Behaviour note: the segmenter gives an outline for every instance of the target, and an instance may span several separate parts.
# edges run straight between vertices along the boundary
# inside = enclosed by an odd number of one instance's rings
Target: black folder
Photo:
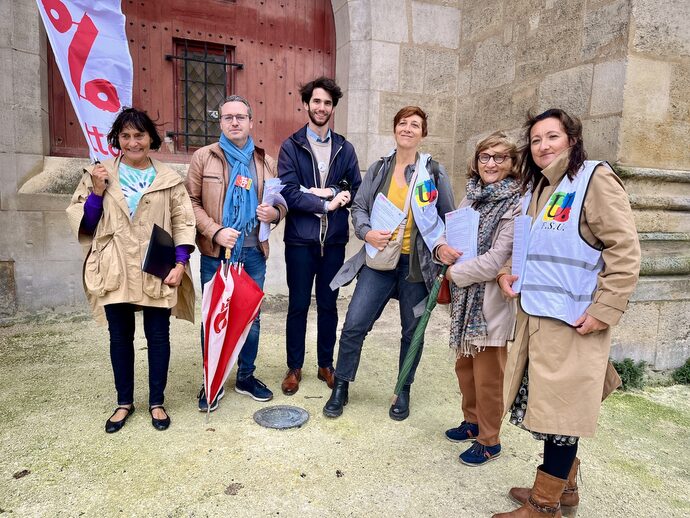
[[[175,267],[176,261],[175,246],[172,236],[162,228],[154,223],[142,269],[145,272],[163,279],[167,277],[171,270]]]

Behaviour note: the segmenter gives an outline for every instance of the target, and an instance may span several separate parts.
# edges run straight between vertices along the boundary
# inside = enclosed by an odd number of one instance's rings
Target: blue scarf
[[[249,164],[253,157],[254,147],[253,139],[249,137],[244,147],[240,149],[231,142],[225,135],[221,133],[220,146],[231,169],[229,176],[229,180],[223,208],[223,226],[232,228],[241,232],[231,253],[230,262],[237,262],[240,256],[245,236],[251,232],[257,225],[256,211],[258,204],[257,189],[252,185],[250,189],[234,185],[238,176],[250,178]]]

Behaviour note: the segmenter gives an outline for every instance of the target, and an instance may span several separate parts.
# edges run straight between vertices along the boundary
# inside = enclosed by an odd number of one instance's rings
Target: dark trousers
[[[118,405],[128,405],[134,403],[134,355],[135,311],[137,306],[127,303],[104,305],[110,336],[110,353],[117,395]],[[171,310],[167,308],[143,307],[144,334],[147,340],[148,365],[149,369],[149,406],[163,405],[170,356],[169,323]]]
[[[349,305],[344,325],[340,336],[338,358],[335,376],[345,381],[354,381],[359,364],[364,340],[367,335],[391,298],[398,298],[401,323],[401,337],[398,370],[401,368],[410,346],[419,318],[414,316],[413,308],[426,297],[428,293],[424,282],[410,282],[406,280],[409,273],[409,255],[401,255],[398,265],[395,269],[388,271],[378,271],[365,266],[360,271],[355,290]],[[405,384],[411,386],[422,354],[423,340]]]
[[[338,319],[337,308],[338,290],[331,290],[329,284],[344,262],[345,245],[331,245],[323,247],[323,257],[320,245],[295,246],[286,244],[285,251],[287,282],[289,293],[289,303],[286,328],[287,367],[293,369],[303,367],[305,354],[305,339],[308,313],[311,301],[311,293],[315,283],[315,290],[317,310],[317,359],[319,367],[332,367]]]

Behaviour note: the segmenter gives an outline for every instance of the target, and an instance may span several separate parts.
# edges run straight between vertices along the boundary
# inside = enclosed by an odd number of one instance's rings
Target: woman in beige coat
[[[117,159],[97,164],[86,171],[73,196],[67,212],[72,229],[85,250],[84,288],[97,320],[102,321],[105,313],[110,333],[110,353],[117,393],[118,407],[106,423],[105,429],[109,434],[120,430],[134,410],[134,353],[135,311],[142,310],[149,364],[149,409],[154,427],[162,431],[168,428],[170,419],[163,406],[170,354],[169,327],[170,314],[192,321],[194,317],[194,290],[188,266],[189,257],[194,248],[195,220],[190,199],[179,175],[170,168],[148,156],[150,150],[159,148],[161,143],[154,124],[144,112],[129,107],[118,115],[108,135],[108,144],[122,152]],[[142,272],[142,266],[154,223],[173,236],[177,263],[164,279]]]
[[[446,275],[451,283],[451,321],[450,344],[456,355],[455,370],[462,395],[463,420],[459,426],[446,431],[445,436],[453,442],[473,441],[471,446],[459,456],[462,463],[471,466],[478,466],[498,457],[501,452],[499,433],[504,410],[503,397],[503,377],[507,354],[506,343],[513,338],[516,309],[514,300],[504,298],[494,279],[511,255],[513,239],[513,219],[519,206],[520,185],[518,178],[517,147],[503,132],[495,132],[479,142],[468,165],[467,195],[457,208],[471,207],[479,213],[479,221],[476,257],[464,260],[458,252],[445,243],[436,248],[438,260],[454,265],[448,268]],[[445,221],[450,224],[451,215]]]
[[[619,179],[605,162],[587,161],[582,139],[582,127],[579,120],[558,109],[552,109],[529,118],[525,126],[527,142],[522,159],[523,184],[527,191],[523,209],[532,219],[527,247],[527,256],[518,287],[518,277],[507,271],[500,273],[497,281],[505,295],[519,300],[516,339],[509,353],[505,380],[506,396],[511,422],[531,431],[535,438],[544,441],[544,456],[532,489],[512,488],[509,495],[523,506],[513,512],[494,515],[500,518],[561,516],[560,506],[576,506],[579,500],[575,480],[579,463],[576,457],[579,438],[594,436],[602,399],[620,382],[608,362],[612,327],[620,320],[638,280],[640,260],[639,243],[627,195]]]

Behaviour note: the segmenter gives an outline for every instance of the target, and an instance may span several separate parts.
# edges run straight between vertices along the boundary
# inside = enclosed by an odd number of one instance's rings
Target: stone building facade
[[[690,354],[690,79],[690,3],[680,0],[487,0],[331,0],[336,28],[336,77],[346,93],[337,109],[335,127],[355,144],[362,169],[392,148],[392,117],[405,104],[419,104],[429,113],[429,133],[424,146],[451,171],[457,196],[463,193],[465,164],[478,138],[500,128],[519,138],[526,111],[558,106],[582,118],[589,157],[607,160],[616,166],[629,192],[643,249],[642,277],[629,309],[614,335],[614,356],[643,359],[659,370],[680,365]],[[63,211],[80,165],[77,160],[48,157],[48,127],[46,45],[34,0],[0,1],[0,61],[5,71],[0,78],[0,267],[0,313],[82,303],[79,252],[68,233]],[[284,294],[281,241],[278,233],[274,235],[267,290]]]

